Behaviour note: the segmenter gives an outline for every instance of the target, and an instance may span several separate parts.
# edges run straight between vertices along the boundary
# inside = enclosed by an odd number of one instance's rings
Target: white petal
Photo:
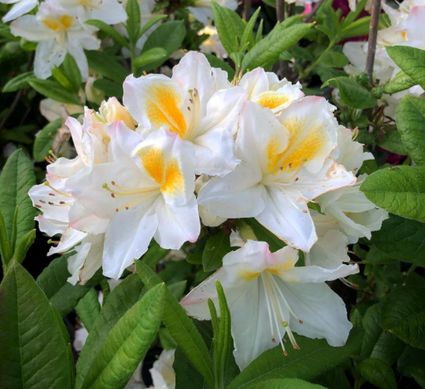
[[[118,1],[114,0],[98,0],[99,4],[97,7],[93,7],[91,14],[91,18],[94,19],[100,20],[106,23],[111,25],[121,23],[127,21],[127,15],[122,5]]]
[[[245,74],[241,79],[239,83],[239,86],[245,89],[248,93],[248,99],[252,100],[262,93],[269,91],[269,83],[267,75],[263,68],[257,68]]]
[[[38,0],[23,0],[19,1],[12,8],[2,19],[4,23],[11,21],[29,12],[38,5]],[[6,0],[1,2],[6,3]]]
[[[65,232],[61,237],[58,245],[53,247],[49,250],[48,255],[51,255],[65,252],[69,250],[82,241],[87,235],[86,233],[76,230],[69,226]]]
[[[335,279],[347,277],[349,275],[355,274],[359,272],[358,265],[345,265],[343,264],[333,269],[322,268],[318,266],[310,266],[294,267],[277,272],[281,278],[285,281],[291,283],[318,283],[322,282],[335,280]]]
[[[35,15],[25,15],[11,23],[11,32],[13,35],[22,37],[28,40],[37,42],[48,39],[52,39],[52,32],[41,24],[37,19]]]
[[[55,67],[60,66],[65,58],[66,52],[66,48],[62,45],[58,45],[54,39],[41,41],[38,45],[36,51],[34,67],[34,71],[35,75],[39,78],[44,79],[48,78],[51,74],[51,70]]]

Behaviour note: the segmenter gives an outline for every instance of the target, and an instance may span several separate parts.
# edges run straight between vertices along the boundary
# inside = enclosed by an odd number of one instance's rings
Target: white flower
[[[355,177],[328,156],[336,145],[337,131],[337,124],[331,112],[332,107],[322,97],[306,97],[293,103],[281,113],[278,120],[270,110],[248,101],[241,113],[237,138],[237,156],[243,161],[228,175],[211,179],[199,192],[198,203],[212,214],[227,218],[255,217],[258,221],[288,244],[307,252],[316,240],[316,234],[307,204],[316,197],[328,191],[349,185],[355,182]]]
[[[217,305],[216,280],[220,282],[225,292],[231,315],[232,336],[234,340],[235,349],[234,353],[237,364],[242,369],[262,353],[280,342],[285,356],[287,353],[282,339],[286,331],[294,349],[299,348],[291,331],[312,338],[325,338],[331,346],[343,346],[352,327],[346,316],[346,309],[342,300],[324,283],[359,272],[357,266],[343,265],[332,271],[315,266],[295,267],[298,257],[298,251],[288,246],[274,253],[270,252],[267,243],[248,240],[242,248],[227,254],[223,259],[223,267],[188,294],[181,302],[188,314],[202,320],[210,319],[207,302],[210,297]]]
[[[37,15],[26,15],[14,21],[11,25],[11,31],[13,35],[22,37],[30,41],[39,42],[36,51],[34,70],[35,74],[38,78],[47,79],[51,74],[51,69],[61,64],[65,57],[66,53],[70,53],[76,61],[84,81],[88,76],[88,65],[84,50],[97,50],[100,46],[100,42],[91,31],[96,31],[88,25],[83,27],[80,22],[65,9],[58,4],[53,0],[47,0],[41,4]]]
[[[125,10],[117,0],[56,0],[60,5],[83,22],[90,19],[94,19],[99,20],[107,24],[115,24],[125,22],[127,19],[127,15]]]
[[[2,19],[3,22],[6,23],[15,19],[29,12],[37,6],[39,5],[38,0],[1,0],[0,3],[7,4],[15,4],[12,8]]]
[[[239,82],[239,86],[243,88],[249,93],[248,98],[249,100],[257,103],[264,107],[269,108],[276,114],[280,113],[283,109],[287,108],[290,104],[304,96],[304,94],[301,90],[302,85],[298,82],[294,85],[285,78],[280,81],[275,73],[266,72],[261,68],[257,68],[245,74]]]
[[[119,278],[125,268],[132,264],[134,258],[138,258],[145,253],[153,236],[162,248],[179,249],[185,241],[195,242],[200,232],[200,226],[196,200],[194,194],[194,174],[189,146],[180,140],[178,136],[161,129],[150,134],[144,139],[137,133],[128,129],[122,122],[117,122],[106,130],[111,139],[109,145],[109,162],[95,165],[85,169],[79,176],[68,180],[67,187],[76,200],[74,207],[81,207],[86,212],[75,217],[71,209],[71,223],[81,230],[97,234],[92,229],[91,216],[111,220],[106,231],[103,258],[103,274],[112,278]]]
[[[227,58],[228,54],[225,49],[218,36],[217,29],[213,26],[209,24],[199,31],[198,32],[198,36],[204,35],[208,35],[208,38],[202,42],[200,48],[202,52],[215,54],[219,58]]]
[[[149,370],[151,374],[153,382],[153,389],[174,389],[176,384],[176,380],[175,373],[173,366],[175,355],[175,350],[163,350],[160,355],[158,360],[153,363],[153,368]]]
[[[41,114],[50,122],[60,118],[64,120],[70,115],[79,114],[84,112],[84,107],[78,105],[61,103],[51,99],[47,98],[40,101],[39,109]]]
[[[198,207],[200,217],[203,224],[208,227],[216,227],[223,223],[227,219],[216,215],[212,214],[202,206],[200,204]],[[196,193],[199,193],[200,189],[212,178],[202,173],[196,180],[195,184],[196,186]]]
[[[173,75],[171,79],[162,75],[150,75],[136,78],[131,74],[124,83],[124,104],[129,110],[132,115],[147,132],[152,132],[164,126],[170,131],[179,135],[181,139],[192,145],[195,161],[195,174],[223,175],[234,169],[238,162],[234,155],[235,147],[232,134],[236,132],[237,118],[242,104],[246,97],[246,92],[241,88],[236,87],[230,88],[226,72],[211,67],[204,55],[194,52],[189,52],[173,70]]]
[[[208,23],[208,19],[213,19],[213,14],[211,8],[211,0],[195,0],[188,9],[198,21],[205,25],[209,24]],[[238,5],[236,0],[213,0],[221,6],[228,8],[235,11]]]

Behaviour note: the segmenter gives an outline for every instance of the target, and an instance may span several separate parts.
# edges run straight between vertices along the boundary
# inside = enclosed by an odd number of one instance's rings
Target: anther
[[[41,198],[39,201],[39,202],[44,204],[47,202],[43,200]]]
[[[42,206],[38,204],[35,204],[35,207],[40,208],[42,208]]]
[[[285,357],[289,355],[288,354],[286,350],[283,352],[283,353]]]
[[[286,321],[284,321],[281,323],[284,328],[288,327],[289,323]]]
[[[115,194],[113,193],[111,193],[111,197],[115,198]]]

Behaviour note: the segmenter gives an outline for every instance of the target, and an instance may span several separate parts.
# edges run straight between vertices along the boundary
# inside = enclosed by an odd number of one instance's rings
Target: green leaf
[[[10,92],[16,92],[20,89],[25,89],[30,87],[29,83],[27,82],[30,80],[35,79],[34,73],[31,70],[30,72],[26,72],[19,75],[9,80],[3,88],[3,93]]]
[[[140,8],[137,0],[128,0],[126,7],[126,10],[128,17],[126,25],[127,30],[130,42],[131,45],[135,46],[139,38],[139,34],[141,23],[141,19]]]
[[[62,125],[62,120],[63,119],[59,118],[51,122],[46,125],[35,138],[33,150],[33,155],[35,162],[41,162],[45,160],[45,157],[49,155],[49,151],[52,149],[53,143],[53,139],[56,134],[58,130]]]
[[[407,75],[402,71],[399,71],[395,77],[390,81],[388,83],[384,85],[383,92],[386,94],[391,94],[399,92],[410,88],[415,85],[416,85],[414,81]]]
[[[366,16],[351,23],[346,27],[344,27],[340,40],[344,40],[348,38],[357,37],[361,36],[368,35],[369,31],[370,20],[370,16]]]
[[[85,21],[86,24],[97,27],[99,29],[111,37],[117,42],[128,49],[130,49],[129,44],[123,36],[119,34],[119,32],[113,27],[99,20],[94,19],[90,19]]]
[[[151,18],[141,29],[139,33],[139,39],[140,39],[142,35],[150,29],[150,28],[161,20],[168,17],[168,16],[164,14],[165,15],[156,15]]]
[[[38,284],[44,292],[51,303],[58,310],[62,317],[64,316],[74,309],[80,300],[89,292],[91,288],[99,283],[101,276],[98,272],[86,285],[82,286],[78,284],[74,286],[67,282],[67,279],[71,276],[68,271],[68,258],[73,254],[67,254],[53,260],[43,271],[37,279]]]
[[[380,230],[373,233],[371,241],[377,248],[391,257],[398,260],[408,262],[414,262],[416,265],[425,267],[425,241],[423,237],[425,236],[425,224],[412,220],[408,220],[391,214],[389,219],[385,220]]]
[[[79,301],[75,309],[78,315],[88,332],[90,332],[96,319],[100,312],[101,308],[98,299],[98,292],[92,287],[89,292]]]
[[[372,107],[376,104],[376,99],[368,90],[358,83],[355,79],[346,77],[338,77],[328,81],[324,86],[328,84],[334,87],[339,89],[340,97],[342,101],[347,107],[359,109],[364,109]]]
[[[165,285],[161,284],[154,287],[123,316],[112,329],[105,340],[99,352],[94,359],[85,379],[82,388],[85,389],[119,389],[124,388],[139,363],[143,359],[155,338],[160,326],[164,300]]]
[[[379,170],[373,173],[365,179],[360,189],[366,196],[371,201],[378,206],[385,209],[389,212],[396,214],[400,216],[425,222],[425,167],[415,166],[397,166]]]
[[[144,263],[153,268],[154,267],[162,260],[166,257],[170,250],[161,248],[158,243],[156,243],[153,239],[152,241],[147,252],[144,254],[142,259]]]
[[[54,68],[51,70],[53,78],[62,86],[62,87],[71,92],[73,92],[75,88],[72,82],[64,72],[59,68]]]
[[[404,376],[414,378],[423,389],[425,382],[425,371],[423,367],[423,362],[425,359],[425,351],[415,348],[407,346],[403,353],[398,361],[397,366],[400,373]]]
[[[335,68],[342,68],[348,64],[348,58],[342,53],[335,51],[327,51],[321,58],[320,62],[319,62],[321,66]]]
[[[334,367],[359,350],[360,348],[363,336],[363,329],[357,328],[352,330],[345,346],[341,347],[335,347],[329,346],[325,340],[310,339],[299,336],[296,337],[300,350],[295,350],[289,353],[287,357],[283,356],[282,349],[278,346],[265,352],[250,364],[228,387],[228,389],[235,389],[248,388],[252,385],[271,379],[296,378],[310,380],[320,375],[321,373]]]
[[[229,81],[233,79],[235,72],[233,68],[227,63],[213,55],[208,53],[203,53],[206,57],[212,67],[219,68],[227,72]]]
[[[408,155],[408,153],[405,147],[402,142],[400,133],[396,128],[385,133],[384,139],[380,140],[378,138],[377,144],[382,148],[396,154],[401,155]]]
[[[73,83],[73,87],[76,92],[80,91],[82,81],[81,74],[81,73],[75,60],[68,52],[65,57],[65,59],[62,65],[64,71],[69,80]]]
[[[54,100],[62,103],[69,104],[81,105],[81,101],[76,93],[72,93],[66,90],[60,85],[57,82],[49,80],[34,79],[30,79],[28,82],[32,88],[36,90],[39,93],[45,96]]]
[[[397,384],[395,376],[390,364],[387,362],[379,359],[373,358],[369,358],[364,360],[359,364],[358,368],[362,376],[368,381],[380,389],[397,389]]]
[[[187,357],[185,353],[177,346],[175,353],[175,359],[173,364],[173,368],[175,372],[176,376],[176,384],[175,389],[202,388],[211,388],[205,382],[203,377],[196,369]]]
[[[19,389],[23,388],[34,389],[54,389],[58,388],[71,389],[72,377],[68,356],[68,350],[69,346],[65,341],[54,311],[46,297],[26,270],[15,261],[8,272],[0,287],[0,388]]]
[[[76,388],[80,389],[89,369],[105,340],[112,329],[124,314],[136,304],[141,299],[145,292],[143,289],[143,284],[140,278],[137,274],[132,274],[123,280],[111,293],[108,297],[90,332],[85,344],[80,354],[77,366],[77,371]]]
[[[286,28],[282,24],[278,24],[275,28],[269,35],[254,46],[245,56],[242,62],[242,69],[247,70],[251,70],[257,67],[262,66],[269,62],[276,60],[281,52],[289,50],[293,46],[310,30],[313,25],[304,23],[302,24],[296,24]]]
[[[32,245],[34,242],[36,234],[36,229],[33,229],[23,236],[17,242],[13,256],[13,259],[19,263],[23,262],[29,249]]]
[[[184,310],[171,293],[166,289],[163,317],[163,321],[170,334],[185,353],[198,371],[202,374],[210,386],[214,387],[213,370],[207,347],[201,336],[197,330],[192,320],[189,318]],[[143,261],[135,261],[136,265],[137,271],[145,285],[150,289],[162,281]]]
[[[294,379],[289,378],[285,379],[278,379],[268,380],[264,382],[254,384],[247,387],[247,388],[252,389],[325,389],[323,386],[315,384],[310,383],[299,379]]]
[[[116,97],[120,100],[123,96],[123,90],[122,85],[121,83],[117,83],[106,79],[98,79],[94,81],[93,86],[101,91],[105,93],[106,96],[112,97]]]
[[[112,56],[104,52],[96,51],[86,51],[86,55],[88,60],[89,66],[94,70],[104,76],[110,79],[119,83],[123,82],[127,75],[126,69]]]
[[[158,47],[156,48],[150,49],[143,53],[134,60],[134,65],[138,67],[142,67],[156,62],[164,60],[164,61],[168,58],[168,54],[166,50],[162,48]]]
[[[158,47],[164,49],[167,53],[166,57],[145,67],[145,71],[148,71],[162,65],[173,53],[179,49],[186,34],[186,30],[183,21],[171,21],[161,25],[152,32],[147,39],[143,47],[142,54],[150,50]]]
[[[401,139],[409,154],[413,160],[417,165],[425,165],[425,100],[423,99],[407,95],[401,99],[396,109],[396,118],[398,129],[401,135]]]
[[[242,20],[237,13],[233,11],[228,8],[220,6],[217,2],[211,2],[211,8],[214,16],[214,20],[220,40],[226,50],[229,54],[240,51],[240,46],[237,39],[241,39],[245,30],[245,25]]]
[[[258,8],[255,12],[251,17],[249,21],[245,27],[243,34],[241,38],[240,47],[243,48],[245,47],[254,41],[254,37],[253,30],[258,17],[258,15],[261,9],[259,6]]]
[[[424,88],[425,88],[425,51],[417,48],[406,46],[392,46],[387,48],[387,53],[396,64],[407,75],[417,84]]]
[[[0,179],[0,210],[4,220],[5,228],[9,242],[14,241],[20,241],[20,239],[34,228],[34,219],[36,215],[36,211],[32,204],[30,197],[28,196],[28,192],[36,182],[32,165],[30,161],[21,149],[18,149],[9,157],[3,169]],[[15,211],[17,208],[16,231],[16,238],[13,240],[13,235]],[[11,246],[12,254],[15,248]]]
[[[286,244],[258,222],[256,219],[245,219],[253,231],[258,240],[267,242],[269,244],[271,252],[274,252],[286,246]]]
[[[396,289],[385,298],[382,313],[382,324],[384,329],[389,331],[397,336],[405,342],[417,348],[425,349],[425,287],[402,286]]]
[[[221,230],[216,234],[209,239],[206,244],[204,249],[202,258],[203,268],[205,272],[214,271],[222,266],[222,260],[225,255],[232,250],[230,244],[230,238]]]

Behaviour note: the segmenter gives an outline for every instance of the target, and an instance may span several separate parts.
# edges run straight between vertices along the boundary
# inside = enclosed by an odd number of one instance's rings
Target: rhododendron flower
[[[242,161],[235,170],[224,177],[213,178],[199,191],[198,203],[214,215],[229,218],[254,217],[267,228],[290,245],[308,252],[316,240],[316,235],[313,222],[309,213],[308,202],[322,194],[354,183],[356,178],[328,156],[336,145],[337,132],[337,124],[331,112],[332,107],[322,97],[306,97],[290,105],[281,113],[278,120],[270,110],[248,101],[241,114],[236,142],[238,147],[237,155]]]
[[[218,33],[216,28],[210,24],[197,32],[199,36],[205,35],[209,35],[207,39],[203,41],[200,47],[201,51],[205,53],[214,53],[219,58],[227,58],[228,54],[225,49],[219,38]]]
[[[129,129],[121,122],[117,122],[106,129],[110,138],[109,149],[109,162],[88,167],[77,176],[67,181],[67,187],[74,197],[76,202],[72,208],[81,207],[75,215],[71,209],[70,217],[72,225],[80,230],[97,234],[92,229],[91,216],[111,220],[106,230],[103,258],[103,274],[112,278],[119,278],[125,268],[132,264],[134,258],[138,258],[145,253],[153,236],[162,248],[179,249],[185,241],[196,241],[200,230],[200,225],[196,200],[194,194],[194,174],[190,152],[190,147],[175,134],[168,132],[163,129],[151,133],[144,139],[137,133]]]
[[[325,282],[359,272],[357,265],[341,265],[336,269],[330,270],[314,266],[295,267],[298,257],[298,251],[288,246],[274,253],[269,252],[268,243],[249,240],[243,247],[226,255],[223,259],[223,267],[189,293],[181,302],[188,314],[200,320],[211,319],[207,302],[209,298],[217,304],[216,279],[220,282],[224,289],[232,318],[231,326],[235,349],[234,353],[237,364],[242,369],[262,353],[280,342],[283,352],[288,354],[282,339],[286,332],[294,349],[299,348],[292,332],[312,338],[325,338],[331,346],[343,346],[353,325],[347,320],[345,304],[338,295],[333,292]]]
[[[33,9],[39,4],[37,0],[1,0],[0,3],[7,4],[15,4],[12,8],[2,19],[3,22],[6,23],[15,19],[29,12]]]
[[[288,107],[291,103],[299,99],[305,95],[301,90],[301,85],[299,82],[295,85],[285,79],[279,80],[276,74],[269,72],[265,72],[263,68],[257,68],[245,74],[241,79],[238,85],[249,92],[248,99],[257,103],[264,107],[269,108],[275,113],[280,113],[283,109]]]
[[[132,75],[127,78],[124,84],[124,104],[129,110],[132,115],[147,132],[165,127],[170,131],[179,135],[181,139],[192,144],[195,161],[195,174],[223,175],[234,169],[239,161],[234,155],[235,146],[233,140],[233,135],[237,128],[236,124],[241,105],[246,97],[246,92],[241,88],[236,87],[230,88],[226,72],[211,67],[204,55],[194,52],[189,52],[173,70],[173,75],[171,79],[162,75],[150,75],[136,78]]]
[[[173,365],[175,358],[175,350],[173,349],[171,350],[163,350],[159,356],[158,360],[153,363],[153,367],[149,371],[152,377],[153,384],[154,389],[174,389],[176,385],[176,375],[174,370]]]
[[[34,70],[36,76],[43,79],[48,78],[51,74],[52,68],[60,65],[65,58],[66,53],[70,53],[76,61],[84,81],[88,76],[88,65],[84,50],[97,50],[100,46],[100,42],[93,33],[96,29],[87,25],[83,27],[82,25],[69,11],[62,7],[53,0],[47,0],[41,4],[37,15],[26,15],[14,21],[11,25],[11,31],[13,35],[22,37],[30,41],[39,42],[36,50]]]
[[[188,9],[198,21],[205,25],[210,21],[207,19],[213,19],[213,14],[211,8],[211,0],[196,0],[190,4],[192,5]],[[217,3],[222,7],[225,7],[235,11],[238,5],[236,0],[213,0]]]
[[[125,22],[127,19],[127,13],[120,3],[116,0],[57,0],[60,5],[62,6],[83,22],[90,19],[96,19],[108,24],[115,24]]]

